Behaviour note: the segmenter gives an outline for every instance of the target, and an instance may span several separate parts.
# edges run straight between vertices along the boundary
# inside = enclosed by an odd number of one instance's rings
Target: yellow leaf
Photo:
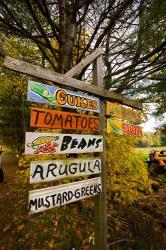
[[[22,225],[18,226],[17,228],[17,232],[20,232],[24,227],[23,223]]]
[[[51,249],[55,248],[55,243],[53,239],[52,241],[48,243],[49,249]]]
[[[155,61],[156,57],[154,54],[153,56],[152,56],[147,60],[151,62]]]
[[[8,224],[8,226],[7,224],[3,230],[3,232],[7,232],[10,228],[10,224]]]

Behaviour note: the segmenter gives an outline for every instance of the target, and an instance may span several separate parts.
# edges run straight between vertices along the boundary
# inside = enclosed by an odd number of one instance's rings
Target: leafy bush
[[[133,201],[140,192],[145,193],[152,192],[151,183],[152,185],[152,180],[149,179],[147,169],[145,164],[141,157],[134,151],[135,138],[130,136],[122,136],[110,134],[106,136],[107,150],[107,164],[108,186],[107,191],[110,199],[117,202],[124,204],[132,203]]]

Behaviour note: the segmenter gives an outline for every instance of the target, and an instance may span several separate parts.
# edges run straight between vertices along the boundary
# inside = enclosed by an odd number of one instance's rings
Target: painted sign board
[[[91,131],[98,131],[99,129],[99,118],[96,116],[79,114],[77,113],[59,111],[55,110],[36,108],[31,108],[31,115],[30,126],[33,127],[41,127],[46,128],[63,129],[78,130]]]
[[[107,101],[106,104],[106,111],[107,115],[110,115],[112,117],[122,119],[122,105],[114,102],[111,102]]]
[[[29,202],[28,209],[30,214],[32,214],[40,212],[56,207],[71,203],[79,200],[97,195],[101,193],[102,192],[101,177],[96,177],[98,178],[94,178],[86,180],[76,182],[62,185],[45,188],[31,191],[29,193]]]
[[[138,136],[142,136],[143,134],[142,127],[140,126],[133,125],[131,124],[123,123],[122,120],[111,119],[107,119],[107,133],[112,133],[122,135],[122,134],[127,135]]]
[[[123,120],[127,122],[131,122],[137,124],[143,123],[142,122],[141,113],[142,112],[135,109],[130,108],[125,106],[123,106],[122,113]]]
[[[72,158],[68,158],[68,159],[59,160],[39,161],[32,161],[30,165],[30,183],[34,183],[52,181],[64,178],[90,175],[99,174],[101,171],[101,159],[97,158],[86,159],[80,158],[81,159],[76,158],[76,159]]]
[[[122,133],[122,120],[118,120],[114,119],[110,118],[112,119],[107,119],[107,133],[112,133],[121,135]]]
[[[75,109],[79,109],[87,111],[91,111],[99,113],[100,109],[99,98],[93,97],[83,93],[66,90],[55,86],[52,86],[40,83],[39,82],[29,81],[28,84],[28,89],[27,100],[33,102],[50,104],[51,105],[60,106]]]
[[[137,126],[123,123],[122,126],[122,128],[123,134],[137,136],[142,136],[143,134],[142,128],[141,126]]]
[[[106,114],[110,116],[111,118],[116,119],[121,119],[126,122],[138,124],[142,123],[141,112],[142,111],[139,111],[130,107],[125,106],[118,103],[112,102],[108,102],[107,100],[106,107]]]
[[[25,145],[25,154],[56,154],[77,153],[83,153],[98,152],[102,152],[103,150],[103,136],[97,135],[74,134],[62,134],[48,133],[44,133],[26,132]]]

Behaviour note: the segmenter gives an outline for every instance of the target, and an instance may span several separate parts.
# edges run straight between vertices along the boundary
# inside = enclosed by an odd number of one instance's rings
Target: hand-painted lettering
[[[46,201],[45,206],[47,208],[51,207],[50,206],[49,196],[46,196],[45,201]]]
[[[76,105],[75,104],[75,99],[76,97],[72,95],[67,95],[67,103],[72,106]]]
[[[75,174],[77,170],[77,164],[75,163],[73,163],[69,165],[69,170],[70,174]]]
[[[100,143],[102,142],[102,139],[100,138],[96,140],[96,147],[94,148],[98,148]]]
[[[73,139],[71,145],[71,149],[74,148],[76,148],[78,144],[78,140],[77,139]]]
[[[55,164],[49,164],[47,169],[46,178],[50,177],[48,176],[51,175],[53,176],[56,177],[56,174],[54,173],[56,168],[57,168],[57,165]]]
[[[69,125],[69,128],[72,128],[72,116],[70,115],[68,115],[65,122],[65,127],[68,127]]]
[[[70,108],[79,109],[97,112],[98,114],[100,111],[99,102],[99,98],[93,96],[89,96],[86,94],[81,93],[72,91],[65,89],[59,88],[55,86],[52,86],[40,83],[39,82],[29,81],[28,84],[28,91],[27,100],[39,103],[45,103],[57,106],[62,106]]]
[[[33,127],[38,127],[57,128],[66,129],[85,130],[95,131],[99,130],[99,118],[95,116],[73,113],[65,112],[61,111],[44,109],[38,108],[31,108],[31,121],[30,125]]]
[[[83,138],[82,138],[78,146],[78,149],[84,149],[86,147],[87,143],[85,139]]]
[[[66,163],[66,160],[58,160],[37,162],[31,162],[30,173],[30,183],[40,182],[45,181],[49,181],[68,177],[77,176],[88,175],[97,174],[101,172],[101,159],[97,158],[87,159],[78,159],[80,158],[75,159],[71,158]]]
[[[32,176],[32,178],[35,178],[38,173],[40,177],[40,178],[44,180],[43,171],[43,170],[42,166],[38,165],[37,165],[34,172]]]
[[[65,105],[66,104],[66,100],[65,97],[66,99],[66,94],[64,90],[63,89],[59,89],[56,93],[56,100],[59,105]]]
[[[46,114],[44,120],[45,125],[46,124],[50,124],[50,123],[52,120],[52,116],[50,112],[46,112]]]
[[[57,127],[55,126],[59,121],[59,123],[61,126],[62,128],[63,126],[63,119],[62,114],[55,114],[53,121],[51,122],[51,126],[54,127],[54,126]]]
[[[100,193],[101,193],[101,179],[102,178],[98,177],[92,179],[73,183],[62,185],[64,186],[54,187],[49,188],[51,189],[46,188],[46,189],[36,190],[36,195],[34,190],[33,192],[32,196],[30,191],[29,207],[29,211],[33,213],[39,212],[44,210],[63,205],[64,204],[69,203],[88,197],[96,195]],[[43,194],[42,195],[42,190],[43,190]]]
[[[44,114],[45,112],[45,111],[34,109],[33,110],[35,113],[36,111],[35,120],[34,122],[36,126],[37,122],[38,124],[39,114]]]
[[[97,168],[100,172],[101,170],[101,164],[99,160],[97,160],[99,159],[95,160],[94,167],[95,170]]]
[[[44,133],[40,133],[26,132],[25,149],[25,153],[28,154],[55,154],[76,153],[97,152],[102,152],[103,148],[103,140],[102,136],[95,135],[71,134],[66,134]]]
[[[67,149],[68,148],[68,144],[72,141],[72,136],[64,136],[63,139],[61,146],[61,151],[63,151]]]

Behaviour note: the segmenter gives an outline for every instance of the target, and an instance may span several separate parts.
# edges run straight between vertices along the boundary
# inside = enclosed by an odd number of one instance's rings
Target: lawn
[[[140,148],[136,148],[136,153],[137,151],[139,155],[140,155],[143,160],[147,161],[149,156],[150,151],[153,150],[157,151],[166,150],[166,149],[165,145],[164,147],[150,147]]]

